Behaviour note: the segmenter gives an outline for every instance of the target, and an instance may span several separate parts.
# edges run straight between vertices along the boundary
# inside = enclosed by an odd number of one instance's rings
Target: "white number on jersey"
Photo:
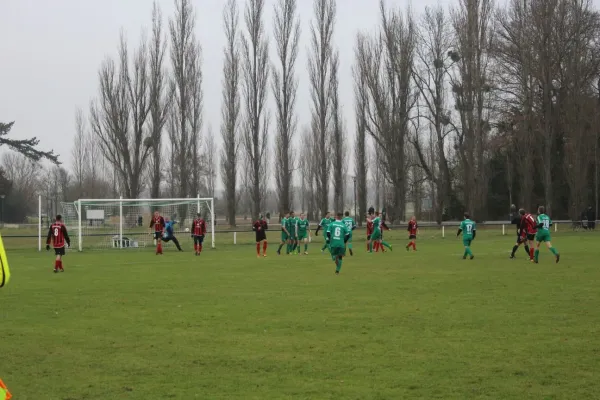
[[[55,228],[54,231],[54,236],[57,237],[59,236],[59,228]]]
[[[467,234],[472,234],[473,227],[472,224],[467,224],[466,227]]]
[[[340,239],[341,237],[341,229],[340,227],[336,227],[334,231],[334,238],[336,239]]]
[[[354,222],[350,220],[346,220],[345,223],[346,226],[348,230],[352,230],[353,223]]]
[[[547,230],[549,229],[549,225],[550,221],[547,219],[546,219],[542,221],[543,227],[543,229]]]

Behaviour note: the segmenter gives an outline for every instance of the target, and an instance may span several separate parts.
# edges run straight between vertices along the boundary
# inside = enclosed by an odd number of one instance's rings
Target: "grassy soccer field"
[[[481,231],[474,244],[475,261],[462,261],[461,241],[424,232],[416,254],[404,251],[405,231],[385,235],[395,246],[394,253],[366,254],[361,235],[355,256],[346,258],[340,277],[334,275],[334,264],[319,251],[320,243],[312,243],[309,256],[276,256],[272,240],[267,259],[256,259],[254,246],[221,244],[199,257],[170,250],[162,257],[155,256],[151,249],[67,254],[64,274],[52,274],[52,254],[18,250],[8,253],[13,278],[8,286],[0,290],[0,375],[17,400],[202,399],[590,399],[600,397],[600,234],[559,232],[552,237],[563,258],[557,266],[547,249],[542,252],[538,266],[527,262],[522,248],[516,260],[507,259],[514,237]]]

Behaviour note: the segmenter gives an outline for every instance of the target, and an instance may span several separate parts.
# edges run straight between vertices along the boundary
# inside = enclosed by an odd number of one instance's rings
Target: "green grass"
[[[553,239],[563,258],[557,266],[547,250],[542,251],[539,265],[529,263],[521,249],[516,260],[507,259],[513,237],[482,231],[474,243],[475,261],[463,261],[460,240],[442,239],[434,232],[424,233],[416,254],[404,252],[404,231],[385,236],[397,246],[392,254],[365,254],[363,243],[355,243],[356,255],[346,259],[340,276],[335,276],[332,262],[318,251],[319,243],[312,244],[310,256],[276,256],[273,243],[267,259],[257,259],[253,245],[223,245],[196,258],[189,252],[154,256],[151,250],[69,253],[65,259],[65,274],[52,274],[52,256],[48,253],[8,251],[13,280],[0,291],[0,375],[17,400],[200,399],[589,399],[600,397],[600,250],[598,234],[557,233]]]

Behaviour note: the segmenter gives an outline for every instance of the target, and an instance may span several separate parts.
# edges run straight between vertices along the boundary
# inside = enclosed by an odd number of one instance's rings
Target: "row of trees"
[[[336,0],[313,0],[313,14],[310,21],[308,67],[311,118],[299,127],[296,115],[298,52],[301,33],[296,0],[277,0],[270,31],[263,20],[265,0],[247,0],[241,16],[237,0],[227,0],[222,11],[226,43],[223,53],[222,100],[220,132],[222,147],[217,150],[212,129],[203,127],[202,48],[195,33],[195,12],[190,0],[175,0],[176,8],[165,32],[160,11],[154,4],[151,33],[132,53],[122,35],[117,59],[106,58],[99,70],[99,92],[86,117],[82,110],[77,113],[71,190],[79,197],[98,197],[112,191],[133,198],[143,195],[214,196],[218,171],[223,185],[222,202],[231,225],[236,215],[247,212],[253,217],[271,206],[273,197],[280,212],[299,206],[315,216],[332,208],[339,211],[351,204],[355,194],[348,190],[349,174],[355,177],[359,214],[367,212],[367,201],[386,206],[391,219],[404,220],[409,201],[417,215],[423,213],[423,198],[431,201],[434,220],[457,218],[467,209],[478,219],[505,218],[510,203],[530,209],[541,203],[556,217],[577,217],[583,208],[597,200],[600,96],[600,15],[589,0],[512,0],[498,8],[489,0],[458,0],[448,8],[427,8],[420,16],[379,2],[380,22],[375,33],[357,33],[353,71],[355,132],[348,132],[339,94],[339,55],[333,39],[336,19]],[[290,148],[298,138],[307,146],[302,158],[296,159]],[[268,190],[272,171],[276,190]],[[275,54],[268,54],[273,39]],[[354,171],[347,170],[353,160]]]

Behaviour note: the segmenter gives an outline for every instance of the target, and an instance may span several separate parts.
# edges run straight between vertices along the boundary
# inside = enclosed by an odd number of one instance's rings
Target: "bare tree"
[[[228,0],[223,11],[223,21],[227,43],[224,51],[222,105],[221,112],[222,120],[220,129],[223,142],[221,158],[221,178],[223,182],[227,204],[226,208],[227,220],[231,226],[235,226],[235,222],[237,199],[237,183],[239,162],[238,158],[240,141],[239,129],[240,111],[240,93],[239,89],[240,79],[239,29],[238,31],[239,17],[236,0]]]
[[[354,147],[355,159],[355,173],[357,185],[357,192],[358,212],[361,217],[356,219],[361,227],[363,223],[363,218],[367,212],[367,178],[368,174],[367,153],[367,143],[366,139],[367,129],[367,117],[368,97],[366,83],[364,77],[360,72],[360,67],[359,69],[356,64],[353,68],[355,108],[356,130],[356,135]],[[357,59],[360,55],[356,54]]]
[[[344,212],[344,197],[346,178],[344,171],[347,166],[346,141],[341,109],[339,98],[339,80],[338,76],[339,68],[339,56],[336,50],[331,59],[331,70],[329,94],[331,98],[331,108],[332,126],[331,124],[332,138],[333,157],[332,164],[333,178],[334,200],[334,205],[336,212]]]
[[[99,71],[100,91],[98,100],[92,103],[90,111],[90,120],[91,130],[97,138],[101,152],[113,167],[122,185],[123,195],[129,198],[136,198],[143,190],[142,179],[143,173],[146,167],[150,149],[147,145],[145,124],[149,112],[148,95],[147,46],[143,40],[133,58],[133,68],[130,72],[128,51],[125,37],[122,34],[119,50],[119,67],[116,66],[114,61],[110,59],[104,61]]]
[[[172,184],[177,186],[180,197],[184,197],[197,194],[200,177],[199,159],[200,142],[200,134],[202,126],[202,94],[201,47],[195,35],[195,12],[192,5],[191,0],[176,0],[176,6],[175,17],[169,20],[170,42],[170,54],[173,78],[171,85],[173,85],[173,98],[168,125],[174,171],[172,175],[175,180]]]
[[[208,197],[215,197],[215,191],[218,163],[218,154],[213,132],[211,127],[209,126],[207,130],[206,140],[204,148],[204,153],[203,162],[204,166],[203,171],[204,181],[204,185]]]
[[[3,154],[1,162],[5,177],[12,182],[11,196],[16,195],[18,199],[24,203],[22,206],[26,209],[33,209],[36,202],[37,192],[38,186],[44,182],[38,178],[42,172],[42,168],[40,163],[33,160],[21,153],[14,151],[10,151]]]
[[[276,149],[277,158],[276,179],[277,190],[279,198],[279,212],[283,213],[292,208],[291,197],[292,174],[294,169],[294,160],[291,146],[293,138],[296,132],[297,124],[294,112],[298,82],[294,72],[298,54],[298,43],[300,35],[300,23],[297,13],[297,0],[279,0],[275,6],[274,27],[274,35],[278,61],[273,67],[272,85],[276,106],[276,124],[277,128]]]
[[[151,181],[150,194],[151,198],[158,198],[160,195],[160,188],[162,177],[161,165],[162,161],[162,133],[167,120],[168,112],[172,96],[172,92],[168,86],[167,77],[164,65],[166,50],[166,40],[163,33],[162,24],[162,13],[156,1],[153,3],[152,20],[152,33],[149,52],[149,87],[150,123],[149,129],[151,133],[147,143],[151,149],[150,164],[150,183]]]
[[[243,141],[250,174],[250,198],[252,202],[252,218],[257,219],[262,209],[266,187],[267,164],[266,153],[268,141],[267,135],[269,122],[269,113],[265,107],[267,98],[269,71],[268,40],[265,34],[263,22],[264,0],[248,0],[245,13],[246,36],[242,38],[243,72],[243,88],[246,117],[245,115]]]
[[[314,19],[311,23],[311,52],[308,63],[310,83],[311,101],[311,127],[314,137],[312,141],[317,152],[318,171],[316,179],[316,186],[317,206],[322,214],[327,213],[329,206],[329,189],[331,162],[329,149],[331,140],[331,97],[329,93],[330,87],[332,58],[333,54],[333,36],[336,14],[336,0],[314,0],[313,7]]]
[[[390,220],[402,220],[405,211],[406,171],[406,144],[410,126],[411,114],[415,106],[417,97],[413,90],[412,79],[415,45],[415,26],[411,15],[403,16],[401,10],[387,11],[382,0],[380,4],[382,23],[379,37],[370,38],[360,35],[357,41],[358,67],[365,80],[369,99],[367,131],[374,140],[378,156],[377,161],[381,166],[391,187],[391,210],[387,212]]]
[[[87,137],[85,117],[82,108],[77,108],[75,115],[75,135],[72,150],[71,149],[72,157],[72,164],[74,180],[77,186],[76,189],[80,197],[82,196],[83,188],[86,177],[86,172],[89,161],[89,155],[86,143],[86,137]]]
[[[436,221],[441,224],[443,211],[450,201],[451,186],[450,167],[448,159],[447,140],[452,131],[450,124],[450,112],[447,108],[447,100],[448,70],[454,62],[451,57],[452,53],[452,33],[449,26],[449,22],[442,7],[432,8],[426,7],[424,15],[417,31],[417,44],[415,50],[416,61],[414,66],[413,79],[420,95],[420,107],[424,110],[418,114],[425,120],[427,136],[423,137],[418,129],[410,138],[415,148],[417,157],[424,172],[430,181],[434,183],[437,192]],[[429,133],[433,134],[432,141],[428,140]],[[429,152],[427,147],[430,142]]]
[[[452,13],[452,21],[456,39],[454,56],[457,60],[452,76],[452,89],[461,126],[457,131],[457,144],[464,184],[464,204],[466,209],[471,211],[477,219],[486,218],[488,177],[484,156],[485,149],[489,145],[490,121],[490,94],[492,87],[490,64],[490,48],[493,38],[492,14],[493,8],[492,0],[461,0],[459,6]]]

